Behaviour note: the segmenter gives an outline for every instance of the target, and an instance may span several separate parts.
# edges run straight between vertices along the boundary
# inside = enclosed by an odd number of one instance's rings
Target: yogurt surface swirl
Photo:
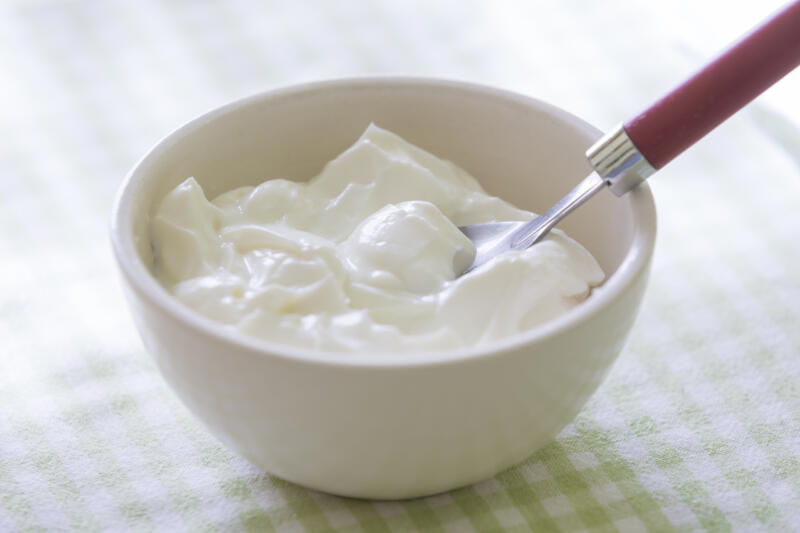
[[[452,163],[437,158],[388,131],[371,124],[352,147],[327,164],[320,174],[304,184],[275,178],[254,187],[239,187],[209,201],[195,179],[190,177],[165,196],[150,225],[157,279],[180,301],[204,315],[248,335],[275,342],[324,351],[371,353],[410,353],[480,345],[533,328],[568,311],[588,296],[592,287],[601,283],[605,275],[593,257],[579,244],[558,229],[528,250],[505,253],[459,279],[457,275],[472,262],[475,249],[457,226],[500,220],[527,220],[534,215],[486,193],[475,179]]]

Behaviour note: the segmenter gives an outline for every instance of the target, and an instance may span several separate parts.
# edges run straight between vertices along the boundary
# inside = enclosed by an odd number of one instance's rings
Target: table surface
[[[108,245],[107,228],[113,195],[127,169],[159,138],[193,116],[245,94],[303,81],[366,74],[405,74],[459,79],[495,85],[548,100],[606,129],[640,109],[777,6],[779,2],[681,0],[652,4],[637,1],[355,2],[31,1],[5,2],[0,9],[0,474],[0,530],[197,530],[487,531],[787,530],[800,528],[800,133],[800,73],[794,73],[651,180],[659,212],[660,234],[648,293],[630,341],[605,382],[570,426],[525,462],[477,485],[433,497],[403,502],[364,502],[323,495],[268,476],[215,441],[170,392],[142,347],[125,308]]]

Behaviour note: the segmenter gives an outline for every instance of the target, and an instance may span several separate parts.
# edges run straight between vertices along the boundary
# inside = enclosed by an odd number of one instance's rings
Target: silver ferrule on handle
[[[628,136],[621,124],[620,125],[601,138],[587,150],[586,156],[594,169],[605,181],[614,195],[621,196],[642,183],[651,175],[657,171],[639,151]]]

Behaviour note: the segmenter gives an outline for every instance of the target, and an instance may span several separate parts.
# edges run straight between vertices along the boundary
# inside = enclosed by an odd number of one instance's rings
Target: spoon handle
[[[786,6],[676,88],[602,139],[588,151],[587,155],[598,173],[606,179],[615,194],[621,195],[640,183],[656,170],[660,169],[800,64],[800,0],[796,0]]]

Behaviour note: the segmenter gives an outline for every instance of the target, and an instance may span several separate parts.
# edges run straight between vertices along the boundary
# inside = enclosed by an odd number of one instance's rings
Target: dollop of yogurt
[[[389,290],[426,294],[438,291],[472,264],[476,251],[470,240],[433,204],[423,201],[408,201],[397,204],[388,204],[364,220],[339,247],[340,255],[350,275],[350,280]]]
[[[325,351],[361,353],[410,353],[480,345],[533,328],[568,311],[588,296],[592,287],[601,283],[605,275],[593,257],[583,247],[558,229],[528,250],[504,253],[463,277],[457,277],[474,259],[475,248],[457,226],[501,220],[527,220],[534,215],[486,193],[474,178],[450,162],[439,159],[386,130],[371,124],[354,145],[324,167],[321,173],[304,184],[275,178],[254,187],[239,187],[209,201],[195,179],[190,177],[165,196],[150,224],[157,278],[180,301],[202,314],[240,332],[274,342]]]

